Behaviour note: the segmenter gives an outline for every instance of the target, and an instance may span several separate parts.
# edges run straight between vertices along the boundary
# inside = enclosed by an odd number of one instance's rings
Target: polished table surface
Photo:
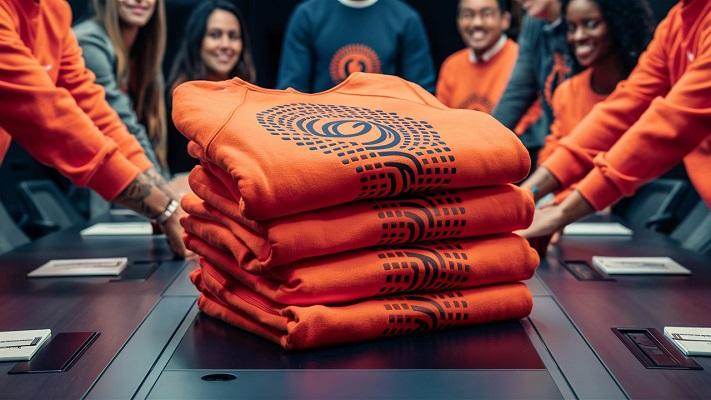
[[[614,334],[611,328],[655,328],[662,331],[665,326],[702,326],[711,327],[711,260],[680,248],[673,242],[661,236],[650,234],[637,234],[631,238],[615,238],[567,237],[548,256],[537,272],[562,307],[619,382],[627,394],[633,398],[711,398],[711,359],[706,357],[694,357],[704,370],[678,370],[646,369],[641,364]],[[669,256],[692,271],[691,276],[614,276],[615,281],[579,281],[562,266],[559,260],[584,260],[589,262],[593,255],[604,256]]]
[[[55,332],[96,330],[102,334],[68,372],[30,375],[7,375],[13,363],[0,363],[0,398],[263,398],[284,397],[323,398],[512,398],[711,398],[711,364],[707,358],[694,358],[705,369],[701,371],[652,370],[644,368],[611,331],[613,327],[662,328],[670,325],[711,326],[711,267],[709,260],[685,251],[657,235],[638,235],[633,238],[565,238],[558,249],[551,251],[529,284],[534,294],[534,311],[529,318],[516,322],[290,354],[271,343],[198,313],[194,303],[196,293],[186,277],[195,264],[171,260],[167,246],[161,237],[82,238],[76,229],[51,235],[0,257],[0,330],[51,328]],[[693,271],[691,277],[616,277],[616,281],[579,281],[559,264],[559,260],[588,259],[593,255],[669,255]],[[51,258],[126,256],[130,262],[155,260],[159,266],[148,278],[113,282],[106,278],[26,279],[26,273]],[[210,381],[217,372],[238,377],[232,381]]]
[[[76,230],[48,236],[0,257],[0,331],[50,328],[53,333],[80,331],[98,331],[101,335],[68,372],[25,375],[7,375],[14,363],[0,363],[0,398],[80,398],[90,389],[93,383],[159,301],[162,293],[184,267],[185,261],[172,261],[164,238],[82,238]],[[27,273],[50,259],[59,258],[120,257],[128,257],[129,262],[155,260],[161,264],[148,279],[111,282],[107,277],[65,278],[46,278],[26,279]]]

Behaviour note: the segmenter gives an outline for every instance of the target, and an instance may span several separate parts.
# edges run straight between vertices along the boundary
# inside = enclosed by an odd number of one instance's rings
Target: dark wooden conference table
[[[612,328],[662,328],[666,326],[711,326],[711,260],[682,249],[663,237],[639,232],[632,237],[566,237],[550,252],[528,284],[534,295],[534,309],[530,317],[520,321],[290,354],[267,341],[200,314],[195,305],[197,293],[186,277],[196,263],[172,260],[164,238],[147,236],[90,238],[80,236],[78,228],[51,235],[0,256],[0,331],[51,328],[53,333],[95,331],[101,334],[67,372],[11,375],[7,373],[15,363],[0,363],[0,399],[147,398],[232,398],[259,399],[288,398],[395,398],[399,399],[484,398],[711,398],[711,358],[693,357],[703,370],[647,369],[613,332]],[[627,256],[670,256],[693,272],[692,276],[616,276],[614,281],[580,281],[563,266],[562,260],[589,260],[592,255]],[[26,273],[52,258],[119,257],[128,257],[133,273],[118,281],[105,278],[26,278]]]

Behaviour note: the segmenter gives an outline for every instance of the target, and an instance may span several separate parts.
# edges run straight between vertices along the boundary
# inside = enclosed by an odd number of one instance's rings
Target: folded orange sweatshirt
[[[368,198],[392,197],[405,193],[501,184],[519,181],[527,175],[530,165],[528,154],[517,136],[487,114],[470,110],[449,109],[420,87],[397,77],[378,74],[355,73],[333,89],[315,94],[263,89],[236,78],[221,82],[193,81],[178,86],[173,93],[173,118],[178,129],[203,149],[207,159],[232,175],[243,214],[252,219],[268,219]]]
[[[508,232],[527,227],[532,220],[533,204],[529,194],[513,186],[496,187],[429,194],[417,194],[391,200],[368,200],[257,223],[237,220],[228,215],[231,203],[226,201],[206,202],[191,192],[182,198],[182,206],[188,214],[181,222],[186,231],[207,241],[213,246],[229,250],[240,266],[246,270],[257,273],[301,259],[368,247],[477,236]]]
[[[216,276],[224,276],[236,280],[263,296],[279,303],[294,305],[309,305],[346,302],[370,297],[409,292],[437,291],[466,288],[506,282],[526,280],[530,278],[538,264],[538,256],[525,239],[513,234],[491,237],[352,251],[339,254],[308,259],[294,264],[273,269],[262,275],[253,275],[240,268],[230,254],[192,235],[187,235],[186,242],[187,247],[202,257],[201,266]]]
[[[529,314],[532,308],[532,296],[524,284],[516,283],[465,290],[423,294],[414,294],[372,299],[360,302],[340,305],[287,306],[272,302],[234,281],[222,281],[199,268],[191,273],[191,279],[202,293],[198,299],[198,305],[203,312],[238,327],[271,340],[288,350],[308,349],[396,336],[524,318]]]

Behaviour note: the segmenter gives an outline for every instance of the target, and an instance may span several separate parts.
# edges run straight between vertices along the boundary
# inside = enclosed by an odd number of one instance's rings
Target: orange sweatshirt
[[[638,65],[626,81],[622,82],[606,101],[596,107],[561,144],[552,156],[543,164],[565,187],[584,177],[577,189],[598,211],[623,196],[630,195],[642,184],[662,174],[683,159],[692,182],[705,202],[711,205],[711,2],[704,0],[684,0],[675,6],[657,28],[654,38],[640,58]]]
[[[445,60],[441,67],[436,88],[436,97],[447,106],[453,108],[478,110],[490,114],[503,94],[518,56],[518,45],[512,39],[506,39],[503,46],[489,58],[485,56],[483,60],[472,61],[471,49],[466,48],[454,53]],[[540,102],[535,102],[514,129],[517,134],[521,134],[541,116]]]
[[[591,79],[592,69],[588,68],[580,73],[565,81],[556,89],[552,99],[552,107],[554,115],[554,120],[551,125],[550,134],[546,137],[544,146],[540,151],[538,157],[539,164],[546,160],[554,151],[561,139],[569,135],[580,122],[592,109],[596,104],[605,100],[608,96],[594,92],[591,85]]]
[[[476,111],[449,109],[422,88],[394,76],[355,72],[333,89],[316,94],[263,89],[236,78],[221,82],[192,81],[178,86],[173,93],[173,118],[177,128],[196,145],[189,146],[189,152],[229,173],[243,215],[254,220],[270,219],[362,199],[392,197],[407,193],[494,185],[515,182],[526,176],[530,166],[529,156],[519,139],[491,116]]]
[[[80,49],[71,30],[71,12],[66,0],[0,0],[0,162],[13,138],[41,163],[54,167],[78,185],[90,187],[107,199],[113,199],[142,171],[151,167],[139,144],[125,128],[116,114],[105,101],[103,89],[94,83],[94,75],[85,68]]]
[[[288,350],[306,349],[412,334],[525,318],[532,311],[532,295],[524,283],[512,283],[461,290],[451,290],[432,293],[407,294],[391,297],[381,297],[350,303],[298,306],[279,304],[255,292],[216,269],[209,270],[201,268],[193,271],[189,277],[201,293],[197,302],[200,309],[206,314],[273,341]]]
[[[444,104],[452,108],[458,108],[471,109],[490,113],[502,95],[514,66],[518,55],[518,45],[510,39],[507,39],[503,47],[490,58],[476,62],[471,61],[471,50],[467,48],[461,50],[448,57],[442,64],[436,88],[436,97]]]

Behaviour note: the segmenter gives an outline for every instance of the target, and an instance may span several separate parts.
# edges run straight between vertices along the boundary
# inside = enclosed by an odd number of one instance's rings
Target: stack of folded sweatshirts
[[[529,279],[538,263],[538,257],[525,240],[510,232],[530,225],[534,207],[530,196],[511,184],[526,176],[531,161],[516,136],[487,115],[473,111],[448,109],[418,86],[392,76],[356,73],[332,90],[317,94],[262,89],[237,79],[223,82],[188,82],[174,91],[173,117],[177,127],[191,140],[188,151],[202,163],[189,174],[191,192],[182,199],[187,247],[199,255],[201,267],[190,276],[201,293],[198,302],[201,311],[273,341],[288,349],[303,349],[527,317],[532,307],[531,294],[521,280]]]

